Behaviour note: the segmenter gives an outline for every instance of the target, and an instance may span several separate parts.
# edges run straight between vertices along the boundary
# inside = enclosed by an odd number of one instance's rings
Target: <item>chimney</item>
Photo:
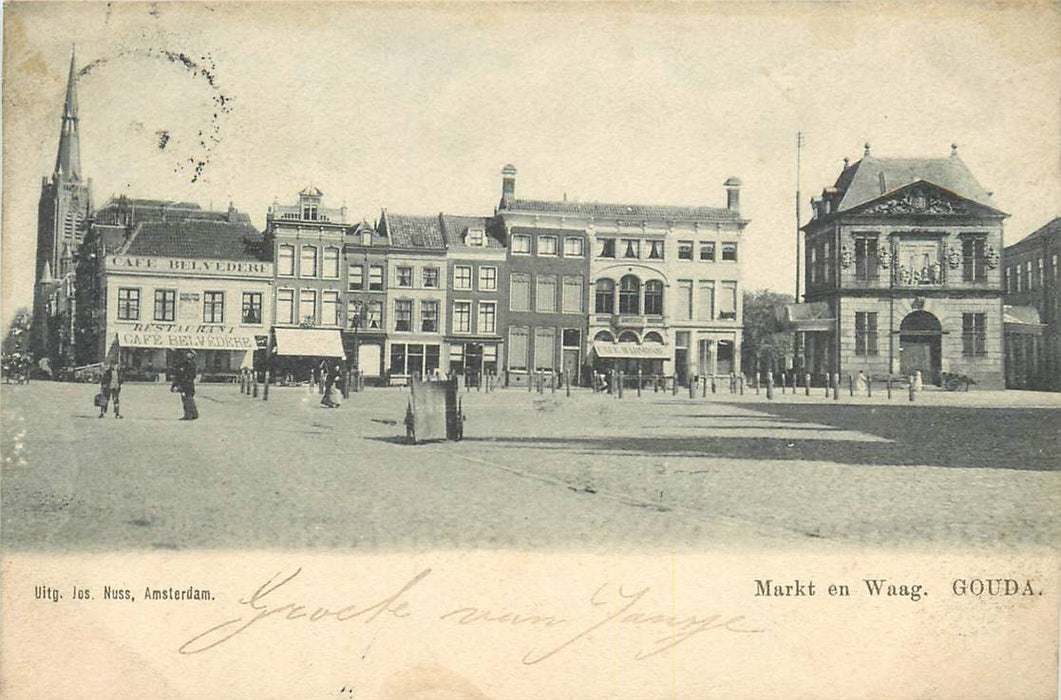
[[[741,181],[735,177],[730,177],[724,184],[727,194],[727,209],[739,214],[740,206],[740,193]]]
[[[502,200],[507,201],[515,198],[515,188],[517,171],[514,165],[508,163],[502,170]]]

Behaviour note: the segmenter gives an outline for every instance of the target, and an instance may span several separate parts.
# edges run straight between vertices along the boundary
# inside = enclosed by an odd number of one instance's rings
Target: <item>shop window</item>
[[[496,374],[498,370],[498,349],[496,345],[484,345],[482,357],[483,367],[483,371],[490,374]]]
[[[218,291],[207,291],[203,293],[203,323],[223,323],[224,319],[224,292]]]
[[[262,304],[263,294],[260,292],[244,292],[242,295],[242,307],[241,320],[243,324],[257,325],[262,323]]]
[[[139,320],[140,314],[140,298],[141,290],[138,288],[119,288],[117,300],[118,301],[117,316],[119,320]]]
[[[595,342],[614,342],[615,340],[614,336],[608,331],[600,331],[595,334],[594,339]]]

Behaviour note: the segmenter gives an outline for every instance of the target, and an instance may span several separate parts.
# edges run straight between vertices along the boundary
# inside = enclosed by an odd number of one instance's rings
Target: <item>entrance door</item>
[[[908,338],[901,339],[900,354],[900,365],[902,374],[907,377],[921,370],[923,379],[930,381],[933,376],[931,358],[931,344],[926,338]]]
[[[572,383],[577,385],[579,382],[579,350],[576,348],[565,348],[562,352],[562,366],[565,373]]]
[[[900,368],[902,373],[908,376],[920,370],[924,382],[938,385],[940,380],[942,327],[938,319],[931,313],[918,309],[907,315],[900,324]]]
[[[478,343],[466,343],[464,347],[464,372],[467,378],[468,386],[477,386],[482,372],[483,358],[483,345]]]
[[[687,385],[688,381],[687,363],[688,361],[688,352],[687,348],[676,348],[675,353],[675,373],[676,381],[681,385]]]

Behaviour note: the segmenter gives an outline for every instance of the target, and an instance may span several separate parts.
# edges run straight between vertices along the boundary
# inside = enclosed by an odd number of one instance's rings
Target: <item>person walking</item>
[[[188,350],[175,369],[173,383],[170,391],[180,392],[184,416],[179,420],[195,420],[199,418],[194,397],[195,391],[194,384],[197,373],[196,355],[193,350]]]
[[[124,380],[124,371],[119,363],[108,363],[108,365],[101,378],[100,393],[103,397],[98,418],[104,419],[109,403],[113,402],[115,419],[121,419],[120,408],[120,397],[121,387]]]
[[[321,404],[328,408],[336,408],[341,405],[342,397],[341,391],[342,387],[342,373],[339,364],[336,363],[332,366],[323,368],[325,386]]]

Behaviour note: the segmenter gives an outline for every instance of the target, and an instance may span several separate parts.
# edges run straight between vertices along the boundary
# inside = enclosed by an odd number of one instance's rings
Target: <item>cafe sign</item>
[[[272,262],[207,259],[193,259],[150,257],[121,255],[109,255],[105,260],[106,269],[111,272],[177,275],[200,275],[218,277],[250,277],[267,279],[272,277]]]
[[[120,328],[117,333],[118,346],[123,347],[134,347],[167,349],[223,350],[228,351],[255,350],[258,346],[255,335],[230,326],[214,326],[190,324],[146,323]]]

